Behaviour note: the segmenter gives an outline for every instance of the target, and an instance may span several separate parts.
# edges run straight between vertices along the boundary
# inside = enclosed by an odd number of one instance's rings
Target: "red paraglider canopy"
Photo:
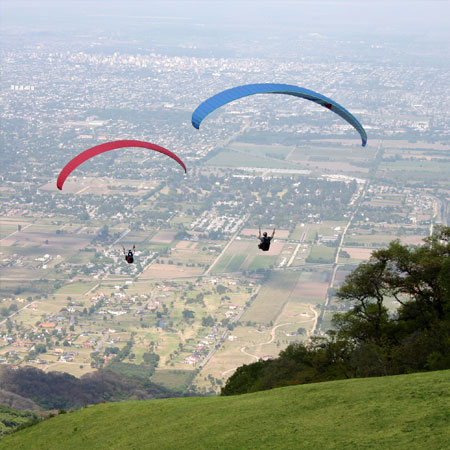
[[[186,173],[186,166],[180,158],[172,152],[162,147],[155,144],[143,141],[133,140],[119,140],[117,141],[109,142],[98,145],[86,150],[78,155],[65,166],[60,173],[57,180],[57,186],[59,190],[61,190],[66,179],[70,174],[74,170],[83,163],[89,159],[97,155],[108,151],[126,147],[134,147],[150,149],[164,154],[173,159],[181,165]]]

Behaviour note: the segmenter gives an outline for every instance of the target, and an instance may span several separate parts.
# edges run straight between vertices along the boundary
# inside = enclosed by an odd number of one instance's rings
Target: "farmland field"
[[[329,247],[322,245],[318,246],[313,246],[307,260],[311,262],[332,263],[334,260],[335,254],[337,249],[333,247]]]
[[[278,256],[282,251],[284,244],[283,242],[275,240],[271,246],[269,251],[263,252],[257,248],[257,241],[243,240],[235,240],[229,247],[224,255],[220,259],[213,269],[214,273],[221,273],[234,272],[242,270],[256,270],[262,268],[267,268],[274,264]]]
[[[215,155],[208,160],[207,164],[211,166],[245,167],[266,168],[279,168],[292,169],[292,163],[288,163],[278,159],[246,154],[241,153],[237,151],[226,149]]]
[[[255,300],[242,317],[242,321],[250,320],[259,323],[268,323],[275,320],[294,289],[298,275],[297,273],[283,272],[273,272],[270,276],[269,280],[264,284]]]

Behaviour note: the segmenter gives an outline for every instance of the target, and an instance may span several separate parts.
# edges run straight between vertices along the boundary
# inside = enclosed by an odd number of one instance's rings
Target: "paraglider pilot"
[[[263,251],[268,251],[270,248],[270,244],[275,234],[275,229],[273,229],[272,235],[269,237],[265,231],[261,237],[261,230],[259,227],[259,235],[258,237],[260,241],[258,248],[262,250]]]
[[[128,254],[126,251],[124,247],[123,248],[123,252],[125,256],[125,260],[130,264],[134,262],[134,259],[135,245],[133,245],[133,249],[128,250]]]

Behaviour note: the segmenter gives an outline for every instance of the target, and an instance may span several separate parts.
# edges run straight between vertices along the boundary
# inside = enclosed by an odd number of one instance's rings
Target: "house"
[[[45,329],[54,329],[56,326],[56,324],[54,323],[40,323],[38,326]]]

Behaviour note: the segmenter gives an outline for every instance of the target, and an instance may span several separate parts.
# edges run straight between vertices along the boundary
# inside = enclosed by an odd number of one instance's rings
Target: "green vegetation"
[[[27,425],[35,423],[38,421],[38,416],[35,412],[27,411],[19,411],[14,409],[7,406],[0,406],[0,437],[10,433]]]
[[[309,344],[293,344],[286,348],[276,359],[257,362],[238,368],[222,389],[222,395],[246,393],[283,386],[348,378],[389,375],[450,368],[450,227],[437,228],[431,237],[424,239],[424,245],[417,247],[407,247],[394,240],[387,249],[374,252],[369,262],[362,264],[349,275],[337,293],[337,297],[347,306],[347,312],[335,314],[332,321],[335,329],[328,332],[328,338],[314,337]],[[399,304],[397,311],[392,314],[385,303],[391,304],[393,299]]]
[[[4,366],[0,367],[1,389],[33,401],[41,407],[48,410],[76,408],[106,401],[116,401],[130,399],[143,399],[169,397],[175,394],[165,388],[158,386],[146,379],[141,379],[142,373],[137,374],[127,366],[134,366],[130,364],[118,368],[128,376],[134,376],[134,380],[108,370],[100,370],[77,378],[66,373],[54,372],[47,373],[32,367],[25,367],[14,370]]]
[[[336,248],[329,247],[321,245],[322,246],[313,246],[309,255],[306,259],[306,262],[311,263],[331,263],[334,261],[336,250]]]
[[[246,258],[247,254],[235,254],[228,265],[227,271],[232,272],[238,271]]]
[[[187,392],[190,385],[192,381],[196,374],[196,371],[192,370],[179,370],[161,369],[157,369],[151,379],[152,382],[165,387],[172,390],[180,392]]]
[[[292,169],[293,163],[288,163],[278,159],[274,158],[257,156],[230,150],[223,150],[213,156],[207,161],[207,165],[216,166],[245,167],[270,168],[279,168]]]
[[[248,268],[248,270],[253,271],[255,271],[261,269],[269,269],[275,262],[277,257],[276,256],[268,255],[258,255],[253,258],[253,259],[251,263]]]
[[[186,398],[137,402],[108,403],[61,415],[6,437],[0,444],[0,449],[33,450],[56,448],[64,450],[94,449],[98,450],[163,449],[241,449],[245,448],[274,449],[300,448],[304,449],[359,448],[420,449],[442,449],[450,439],[450,394],[448,388],[449,370],[400,376],[340,381],[290,387],[241,396],[198,398]]]

